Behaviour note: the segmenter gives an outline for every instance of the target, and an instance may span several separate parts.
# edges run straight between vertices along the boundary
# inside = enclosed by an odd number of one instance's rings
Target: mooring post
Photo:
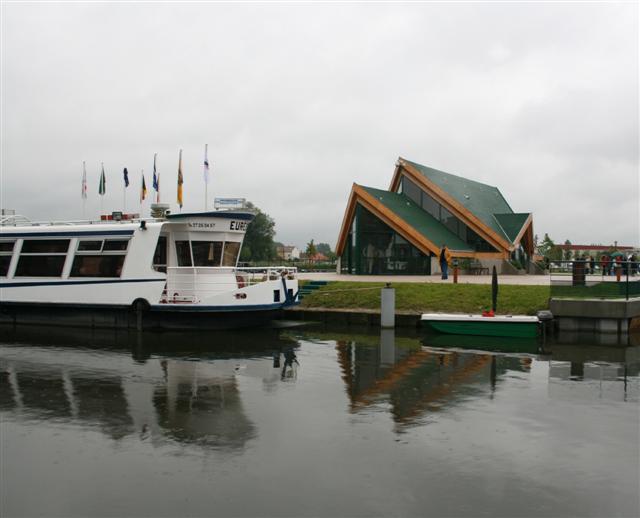
[[[395,328],[395,289],[391,287],[391,283],[386,283],[386,285],[381,291],[381,328]]]

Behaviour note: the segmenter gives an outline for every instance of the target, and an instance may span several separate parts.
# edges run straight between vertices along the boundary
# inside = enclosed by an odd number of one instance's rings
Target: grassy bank
[[[396,310],[403,312],[438,312],[477,313],[491,306],[491,286],[471,284],[445,284],[393,283],[396,293]],[[337,282],[333,282],[306,296],[301,303],[301,307],[314,308],[351,309],[380,309],[380,290],[385,283]],[[525,314],[532,315],[543,309],[547,309],[550,292],[549,286],[503,285],[499,287],[497,313],[502,314]]]

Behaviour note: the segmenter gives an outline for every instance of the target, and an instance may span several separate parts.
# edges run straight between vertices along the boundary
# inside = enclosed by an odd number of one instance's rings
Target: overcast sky
[[[86,215],[99,214],[98,178],[101,161],[108,175],[104,211],[123,209],[122,169],[127,166],[132,183],[127,192],[128,210],[139,209],[138,196],[141,169],[150,188],[154,152],[158,154],[162,201],[172,203],[175,211],[178,150],[183,149],[185,211],[204,209],[203,152],[207,142],[212,166],[209,196],[246,197],[276,220],[276,240],[303,247],[310,239],[335,245],[352,182],[387,189],[397,156],[498,187],[516,212],[534,212],[534,231],[560,242],[639,245],[639,5],[632,3],[317,4],[133,3],[2,3],[2,135],[1,206],[36,219],[82,218],[81,181],[83,159],[87,164],[89,187]]]

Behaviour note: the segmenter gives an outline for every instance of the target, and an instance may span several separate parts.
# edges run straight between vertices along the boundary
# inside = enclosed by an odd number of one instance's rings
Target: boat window
[[[218,241],[208,242],[210,241],[192,241],[192,246],[194,266],[217,267],[221,265],[221,259],[223,243]]]
[[[5,277],[7,276],[10,264],[14,246],[15,242],[13,241],[2,241],[0,244],[0,276]]]
[[[157,243],[153,258],[153,266],[154,270],[162,272],[166,272],[167,262],[167,236],[160,236]]]
[[[14,246],[15,242],[13,241],[4,241],[0,242],[0,253],[12,253],[13,251]]]
[[[16,269],[15,276],[36,277],[57,277],[61,276],[70,242],[70,239],[60,239],[56,240],[24,240]]]
[[[38,277],[57,277],[61,276],[66,257],[66,255],[21,255],[16,270],[15,276]]]
[[[178,267],[188,267],[192,266],[191,255],[191,249],[190,251],[189,241],[177,241],[175,242]]]
[[[102,247],[102,239],[97,241],[79,241],[77,251],[100,251]]]
[[[56,240],[24,240],[21,253],[67,253],[70,241],[69,239],[60,239]]]
[[[70,275],[72,277],[120,277],[124,263],[125,255],[97,255],[79,255],[75,257]]]
[[[129,240],[106,240],[103,247],[103,251],[126,251],[127,249]]]
[[[0,256],[0,276],[5,277],[7,276],[11,260],[11,256]]]
[[[225,266],[236,266],[238,256],[240,249],[240,242],[226,242],[224,247],[224,251],[222,265]]]

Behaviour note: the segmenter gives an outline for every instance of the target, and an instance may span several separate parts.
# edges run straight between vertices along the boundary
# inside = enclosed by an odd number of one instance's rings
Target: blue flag
[[[123,171],[123,174],[125,187],[129,187],[128,171],[126,167],[125,167]]]
[[[159,190],[159,186],[157,173],[156,168],[156,160],[157,154],[154,154],[153,176],[153,181],[152,186],[153,184],[153,189],[157,191]]]

